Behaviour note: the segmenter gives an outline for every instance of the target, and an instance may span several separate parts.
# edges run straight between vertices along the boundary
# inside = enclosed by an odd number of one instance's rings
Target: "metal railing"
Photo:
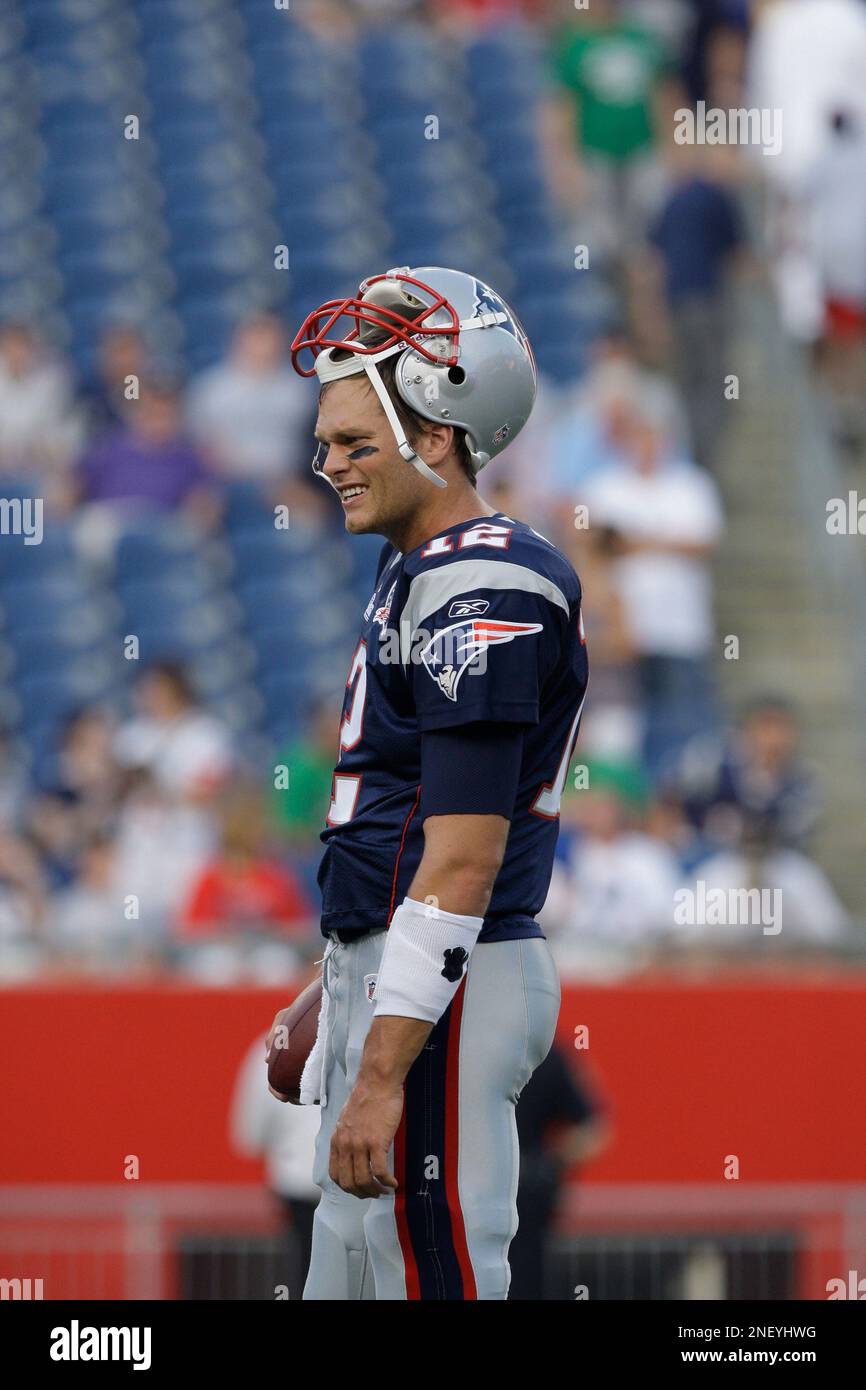
[[[821,1299],[829,1297],[829,1280],[841,1280],[847,1288],[866,1278],[866,1188],[858,1184],[761,1184],[757,1185],[599,1184],[567,1188],[548,1252],[545,1293],[549,1299]],[[274,1202],[264,1190],[244,1185],[155,1184],[136,1192],[105,1185],[0,1186],[0,1297],[21,1297],[39,1281],[45,1299],[298,1299],[301,1281],[296,1252]]]

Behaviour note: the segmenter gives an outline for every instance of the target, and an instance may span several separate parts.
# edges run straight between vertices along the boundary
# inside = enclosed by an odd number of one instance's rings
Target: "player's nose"
[[[329,445],[322,471],[331,481],[335,481],[346,474],[350,466],[345,452],[336,445]]]

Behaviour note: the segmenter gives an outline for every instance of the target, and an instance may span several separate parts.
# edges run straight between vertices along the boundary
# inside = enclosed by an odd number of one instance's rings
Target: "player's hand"
[[[266,1040],[265,1051],[265,1060],[268,1061],[279,1028],[283,1026],[284,1020],[289,1011],[288,1005],[276,1013]],[[276,1090],[269,1083],[268,1088],[271,1095],[284,1104],[288,1103],[299,1104],[300,1095],[293,1095],[282,1093]]]
[[[266,1040],[265,1049],[266,1061],[269,1056],[279,1028],[283,1025],[285,1016],[289,1011],[289,1006],[278,1011],[275,1015]]]
[[[331,1141],[329,1171],[330,1178],[345,1191],[360,1198],[378,1197],[399,1186],[388,1165],[388,1153],[401,1119],[403,1104],[403,1085],[373,1085],[361,1081],[355,1087],[341,1112]]]

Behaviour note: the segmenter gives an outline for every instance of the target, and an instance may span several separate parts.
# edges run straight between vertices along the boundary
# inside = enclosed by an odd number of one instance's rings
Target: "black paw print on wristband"
[[[448,982],[455,983],[461,978],[469,955],[463,947],[445,949],[443,953],[444,967],[440,973]]]

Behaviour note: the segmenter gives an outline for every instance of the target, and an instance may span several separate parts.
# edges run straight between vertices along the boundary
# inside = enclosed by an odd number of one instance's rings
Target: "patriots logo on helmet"
[[[519,637],[532,635],[542,631],[542,624],[500,621],[483,618],[474,618],[455,624],[436,633],[420,652],[420,658],[428,673],[449,700],[456,702],[458,685],[463,674],[473,661],[491,646],[513,641]]]
[[[474,283],[474,293],[476,310],[491,314],[503,316],[501,327],[514,336],[518,336],[517,327],[509,310],[504,302],[496,292],[482,282],[476,279]]]

